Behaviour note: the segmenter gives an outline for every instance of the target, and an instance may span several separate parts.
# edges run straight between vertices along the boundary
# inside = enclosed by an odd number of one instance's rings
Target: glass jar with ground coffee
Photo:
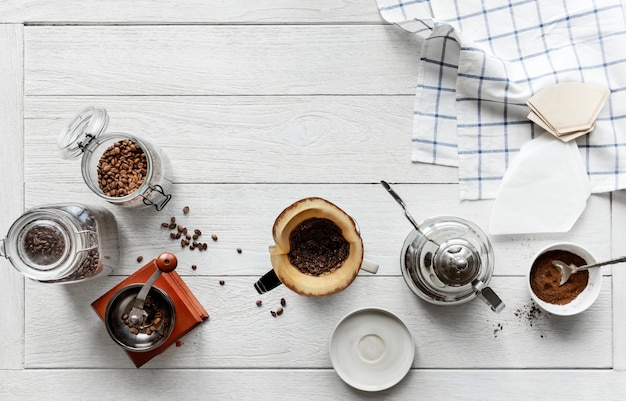
[[[119,259],[119,236],[116,222],[113,214],[104,208],[88,207],[77,204],[43,206],[27,211],[13,223],[5,239],[0,240],[0,255],[8,259],[16,270],[34,281],[50,283],[64,283],[77,282],[92,278],[109,274]]]
[[[171,181],[168,177],[169,163],[167,158],[158,148],[142,139],[126,133],[106,133],[109,118],[105,108],[89,107],[79,113],[60,135],[58,144],[64,158],[82,157],[81,167],[84,180],[89,188],[101,198],[113,204],[126,207],[153,206],[160,212],[171,198]]]

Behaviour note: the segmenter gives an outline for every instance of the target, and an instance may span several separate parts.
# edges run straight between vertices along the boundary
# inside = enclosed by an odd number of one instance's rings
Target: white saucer
[[[340,321],[333,332],[330,342],[330,355],[333,366],[339,376],[348,384],[358,389],[366,391],[380,391],[391,387],[398,383],[407,373],[411,367],[414,359],[415,349],[413,337],[404,323],[394,314],[386,310],[377,308],[363,308],[349,314]]]

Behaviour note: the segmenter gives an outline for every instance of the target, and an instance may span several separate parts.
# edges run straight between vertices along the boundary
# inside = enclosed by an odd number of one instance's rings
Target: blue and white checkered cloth
[[[610,88],[611,96],[598,118],[594,132],[576,140],[592,185],[592,192],[608,192],[626,187],[626,26],[620,0],[378,0],[379,11],[384,19],[424,38],[419,67],[412,144],[412,161],[458,166],[461,199],[480,199],[496,197],[503,175],[522,145],[544,131],[529,121],[526,101],[536,92],[555,83],[570,81],[594,83]]]

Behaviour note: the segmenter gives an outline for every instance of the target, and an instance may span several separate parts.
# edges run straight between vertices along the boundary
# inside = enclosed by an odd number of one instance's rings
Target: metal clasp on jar
[[[89,230],[76,231],[77,234],[84,238],[83,243],[86,245],[81,249],[77,250],[77,252],[87,251],[98,248],[98,235],[96,232]]]
[[[148,189],[144,193],[139,195],[143,198],[143,203],[148,206],[153,205],[157,211],[161,211],[170,200],[172,196],[171,194],[166,194],[163,188],[159,185],[153,185],[155,186],[150,185]],[[153,196],[157,198],[161,197],[162,199],[157,202],[154,202],[148,198]]]

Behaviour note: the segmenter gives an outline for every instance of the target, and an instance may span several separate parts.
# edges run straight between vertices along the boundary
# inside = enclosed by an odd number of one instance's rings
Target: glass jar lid
[[[80,156],[91,141],[103,133],[108,126],[109,118],[105,109],[101,107],[88,107],[77,114],[70,124],[61,132],[58,141],[58,146],[61,151],[62,157],[66,159],[72,159]]]
[[[77,235],[79,228],[71,218],[62,211],[39,209],[26,213],[16,220],[10,229],[4,242],[4,256],[8,258],[15,269],[29,278],[38,281],[53,280],[65,277],[75,268],[77,262],[81,257],[84,239]]]

